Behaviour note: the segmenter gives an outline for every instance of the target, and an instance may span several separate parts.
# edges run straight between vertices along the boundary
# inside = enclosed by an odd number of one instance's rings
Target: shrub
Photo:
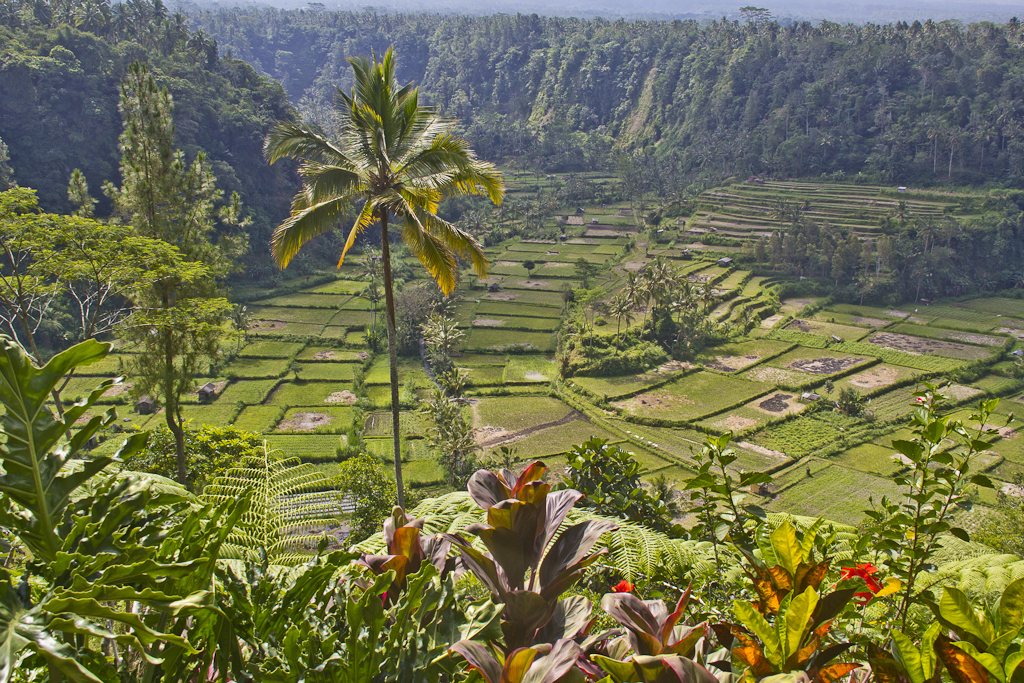
[[[352,515],[348,540],[353,544],[368,537],[377,532],[382,520],[386,519],[397,502],[397,492],[395,484],[388,475],[381,463],[369,455],[363,453],[342,463],[338,474],[335,479],[337,488],[343,496],[354,503],[355,509]]]

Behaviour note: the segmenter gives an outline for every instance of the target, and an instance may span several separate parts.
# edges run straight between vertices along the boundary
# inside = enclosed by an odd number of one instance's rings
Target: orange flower
[[[613,592],[618,593],[625,593],[633,591],[634,585],[627,580],[623,579],[617,584],[612,587]]]
[[[855,601],[862,605],[866,603],[876,594],[881,590],[882,585],[874,576],[880,570],[870,563],[859,563],[854,567],[849,567],[841,568],[841,580],[853,578],[861,578],[867,585],[870,592],[864,591],[855,594]]]

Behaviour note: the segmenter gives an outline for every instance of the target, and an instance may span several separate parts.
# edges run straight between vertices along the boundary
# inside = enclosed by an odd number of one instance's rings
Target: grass
[[[340,310],[330,319],[329,324],[332,326],[342,326],[350,328],[367,326],[371,323],[372,317],[370,311],[356,310]]]
[[[284,435],[276,434],[265,437],[269,448],[280,451],[287,457],[294,457],[316,459],[326,459],[335,457],[338,448],[343,445],[343,439],[337,435],[319,434],[297,435]]]
[[[347,280],[337,280],[332,282],[312,288],[306,291],[317,294],[339,294],[352,295],[357,294],[367,287],[368,282],[363,282]]]
[[[524,356],[515,355],[510,357],[505,369],[505,382],[545,382],[555,379],[558,375],[556,362],[552,357]]]
[[[890,448],[872,443],[866,443],[854,447],[840,454],[836,460],[839,464],[849,468],[886,477],[891,477],[904,469],[904,465],[895,459],[896,452]]]
[[[332,305],[330,309],[298,307],[282,307],[263,306],[251,308],[249,312],[252,320],[270,320],[291,323],[300,323],[324,325],[337,314]],[[304,298],[304,295],[296,295]]]
[[[248,332],[250,336],[281,337],[279,336],[304,337],[310,337],[319,336],[323,329],[323,325],[319,323],[297,323],[285,323],[280,327],[261,329],[263,328],[252,329]]]
[[[417,385],[428,386],[428,381],[421,362],[417,359],[400,358],[398,362],[398,369],[399,383],[404,384],[411,376],[416,378]],[[364,376],[364,380],[367,385],[390,385],[390,367],[387,355],[383,355],[375,360]]]
[[[356,351],[350,351],[319,346],[307,346],[296,356],[296,360],[306,362],[338,362],[361,363],[366,359],[366,352]],[[320,358],[315,357],[320,354]]]
[[[863,511],[870,507],[869,497],[877,501],[885,494],[894,499],[900,494],[898,488],[890,479],[819,460],[812,460],[809,465],[799,464],[790,469],[786,475],[775,480],[780,489],[768,505],[768,510],[812,517],[822,516],[827,519],[850,524],[858,524],[863,518]],[[811,468],[811,475],[807,476],[807,467]]]
[[[848,430],[856,424],[856,420],[838,413],[826,412],[819,412],[809,415],[804,415],[757,432],[751,440],[757,445],[783,453],[792,458],[799,458],[835,442],[842,432]]]
[[[241,409],[238,405],[218,402],[210,405],[186,405],[182,407],[182,415],[184,420],[191,420],[194,426],[202,425],[221,426],[231,424]]]
[[[505,371],[504,366],[488,365],[483,366],[472,366],[463,369],[467,376],[467,384],[471,386],[498,386],[504,384],[504,379]]]
[[[266,340],[251,342],[242,348],[238,355],[241,358],[262,358],[266,359],[289,358],[293,358],[305,345],[302,343],[296,343]]]
[[[496,397],[492,398],[481,398],[473,408],[476,426],[491,426],[500,427],[510,432],[516,432],[539,425],[559,420],[571,412],[571,408],[557,399],[548,397]]]
[[[238,428],[263,434],[271,432],[280,420],[284,412],[284,407],[256,405],[244,407],[235,419],[234,426]]]
[[[262,380],[244,380],[233,382],[226,387],[217,402],[240,403],[246,405],[254,405],[262,403],[279,383],[279,379],[266,379]]]
[[[1006,337],[987,335],[927,326],[910,323],[897,323],[888,327],[886,331],[931,339],[944,340],[987,346],[1002,347],[1006,341]]]
[[[333,393],[352,389],[352,384],[329,382],[313,382],[301,380],[297,382],[291,381],[282,383],[269,398],[268,404],[278,406],[326,406],[325,400]]]
[[[236,360],[228,365],[225,373],[229,378],[250,379],[274,378],[283,376],[289,367],[289,359],[255,359],[244,358]]]
[[[496,329],[500,331],[508,330],[521,331],[554,331],[559,326],[560,322],[558,318],[546,318],[506,315],[499,317],[494,314],[478,314],[473,321],[474,329]],[[482,325],[477,321],[488,321],[489,324]],[[489,321],[500,321],[500,324],[494,324]],[[505,338],[509,336],[506,331]]]
[[[548,332],[535,332],[511,331],[484,327],[477,327],[470,332],[465,347],[472,350],[501,350],[518,347],[543,352],[550,352],[554,350],[554,335]]]
[[[824,322],[816,320],[797,319],[787,325],[785,329],[821,335],[828,337],[834,335],[845,341],[858,341],[873,331],[869,328],[845,325],[832,322]]]
[[[298,366],[301,368],[297,374],[300,379],[308,381],[318,380],[339,382],[351,382],[354,378],[358,366],[352,363],[322,362],[304,363]]]
[[[538,431],[515,443],[519,458],[543,458],[564,454],[575,446],[595,437],[617,442],[617,437],[610,432],[585,420],[578,419],[565,424]],[[657,469],[669,463],[658,458],[657,462],[642,462],[650,469]]]
[[[111,354],[92,364],[81,366],[76,369],[76,376],[112,378],[122,374],[123,370],[121,366],[122,362],[129,360],[129,355]]]
[[[363,422],[363,436],[368,437],[392,437],[392,414],[388,412],[376,412],[365,415]],[[428,420],[419,414],[406,411],[400,411],[400,428],[402,436],[421,435],[425,433]]]
[[[698,372],[683,377],[662,387],[616,403],[615,405],[628,413],[677,421],[691,421],[720,411],[740,403],[744,403],[767,391],[770,387],[764,384],[743,379],[709,372]]]
[[[610,400],[628,396],[643,391],[649,387],[666,380],[666,375],[652,372],[641,374],[631,375],[600,377],[574,377],[569,381],[599,396],[603,396]]]
[[[561,312],[561,307],[531,305],[518,301],[495,301],[483,300],[476,307],[477,315],[483,317],[492,315],[500,317],[505,316],[518,316],[548,318],[560,318]]]

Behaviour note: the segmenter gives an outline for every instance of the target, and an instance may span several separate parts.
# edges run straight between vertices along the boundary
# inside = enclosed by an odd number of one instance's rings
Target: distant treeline
[[[964,24],[954,21],[859,26],[804,22],[785,26],[751,12],[744,22],[585,20],[518,15],[467,17],[238,8],[210,11],[193,9],[188,16],[225,49],[281,81],[294,101],[317,115],[330,103],[335,86],[347,87],[351,80],[344,57],[396,47],[402,79],[415,81],[444,114],[461,119],[474,146],[487,157],[513,159],[551,171],[591,169],[608,163],[613,146],[626,151],[655,144],[659,155],[679,155],[690,171],[712,177],[759,174],[781,177],[830,175],[849,178],[861,172],[881,182],[928,184],[939,182],[1019,184],[1024,166],[1024,63],[1020,22]]]

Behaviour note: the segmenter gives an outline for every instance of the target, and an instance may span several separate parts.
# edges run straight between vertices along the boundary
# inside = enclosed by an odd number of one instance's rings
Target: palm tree
[[[402,221],[402,238],[447,296],[456,286],[459,273],[457,255],[469,259],[479,277],[486,277],[488,262],[480,245],[471,234],[435,215],[439,202],[446,197],[468,194],[486,195],[497,205],[504,196],[504,181],[494,165],[478,160],[465,142],[452,134],[453,123],[439,118],[431,110],[418,106],[418,92],[411,84],[401,88],[396,81],[393,50],[389,49],[382,59],[348,58],[354,73],[354,84],[350,95],[338,90],[335,105],[339,133],[330,140],[315,123],[280,122],[268,136],[264,150],[270,164],[284,157],[299,158],[303,186],[293,200],[292,215],[276,229],[272,239],[272,253],[278,265],[285,268],[306,241],[335,229],[345,209],[361,202],[339,261],[339,266],[361,232],[375,223],[380,225],[391,382],[395,472],[399,505],[404,506],[400,453],[399,394],[395,332],[395,311],[388,227],[390,215]]]

